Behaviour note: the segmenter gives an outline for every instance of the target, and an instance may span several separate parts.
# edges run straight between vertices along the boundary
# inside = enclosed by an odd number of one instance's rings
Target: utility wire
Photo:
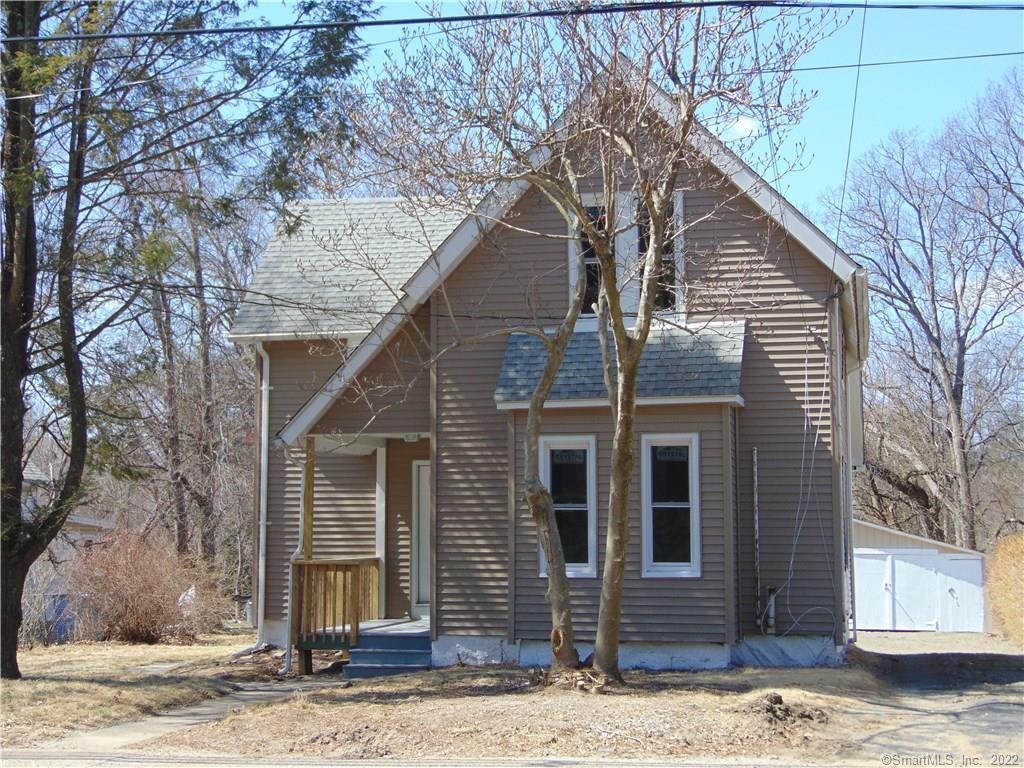
[[[836,236],[833,242],[833,248],[832,269],[833,275],[838,253],[838,241],[840,237],[845,203],[850,166],[860,83],[861,67],[857,67],[855,79],[848,137],[848,144],[845,158],[844,173],[836,225]],[[860,60],[863,54],[866,20],[868,6],[865,0],[859,41],[858,60]]]
[[[553,18],[567,18],[624,13],[695,8],[733,7],[751,10],[760,8],[857,10],[865,7],[863,3],[828,0],[812,0],[801,2],[794,0],[665,0],[656,2],[616,3],[604,5],[586,5],[512,12],[398,19],[371,19],[355,21],[297,23],[274,25],[254,25],[208,28],[177,28],[163,30],[81,33],[46,36],[24,36],[2,37],[2,43],[25,42],[59,42],[156,37],[183,37],[194,36],[344,29],[348,30],[381,27],[431,25],[435,24]],[[892,10],[1003,11],[1024,11],[1024,4],[931,2],[882,2],[869,4],[868,8]]]
[[[752,70],[746,74],[788,72],[792,73],[807,72],[830,71],[876,67],[975,60],[1015,56],[1024,56],[1024,50],[1008,51],[908,59],[876,61],[872,62],[796,67],[786,69],[768,68],[761,70]],[[96,90],[91,88],[69,89],[45,93],[34,93],[7,97],[6,101],[34,98],[40,98],[45,95],[56,96],[76,93],[85,90]],[[157,78],[149,78],[111,87],[108,91],[119,90],[152,82]],[[227,68],[202,73],[208,75],[228,72]],[[448,93],[468,92],[468,90],[450,90],[438,91]]]

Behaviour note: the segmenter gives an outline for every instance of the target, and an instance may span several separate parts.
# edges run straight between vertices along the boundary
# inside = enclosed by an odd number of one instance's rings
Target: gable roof
[[[727,323],[692,330],[668,326],[652,329],[641,357],[636,396],[641,400],[658,399],[686,400],[739,399],[745,323]],[[548,399],[565,406],[581,401],[606,400],[607,395],[603,377],[603,365],[598,332],[578,331],[571,338]],[[541,339],[531,334],[516,333],[509,336],[494,398],[499,407],[526,407],[547,363],[547,350]]]
[[[499,183],[422,264],[403,286],[403,294],[351,354],[278,433],[278,442],[295,445],[330,408],[334,401],[362,371],[398,330],[407,315],[426,302],[437,287],[454,272],[481,239],[527,190],[530,185],[521,179]],[[866,358],[866,305],[857,298],[867,293],[863,269],[754,170],[700,124],[695,122],[692,141],[714,166],[771,219],[842,282],[854,289],[843,291],[840,299],[850,307],[843,311],[852,317],[843,319],[858,360]],[[656,87],[656,110],[667,119],[675,120],[675,106],[669,94]]]
[[[240,307],[228,338],[240,342],[262,339],[317,338],[362,334],[371,330],[395,304],[397,287],[402,286],[464,217],[397,198],[366,198],[345,200],[309,200],[294,205],[293,212],[301,218],[293,232],[280,226],[268,243],[255,276]]]

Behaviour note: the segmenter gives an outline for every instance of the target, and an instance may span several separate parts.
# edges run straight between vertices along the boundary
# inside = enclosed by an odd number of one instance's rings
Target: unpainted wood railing
[[[293,604],[296,609],[293,614],[292,643],[303,652],[318,649],[348,649],[357,646],[360,622],[379,618],[380,560],[371,558],[293,560]]]

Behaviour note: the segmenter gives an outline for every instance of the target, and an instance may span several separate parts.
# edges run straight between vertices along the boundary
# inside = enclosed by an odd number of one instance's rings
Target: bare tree
[[[259,164],[265,190],[287,195],[297,191],[292,158],[311,136],[326,132],[340,139],[345,130],[345,120],[320,121],[328,88],[351,70],[357,59],[352,26],[294,34],[267,31],[259,36],[243,33],[222,37],[137,34],[142,31],[228,25],[241,10],[236,4],[198,1],[181,4],[71,1],[5,3],[6,35],[2,65],[6,114],[3,139],[4,237],[2,288],[2,413],[0,443],[2,538],[0,626],[0,676],[18,678],[17,643],[22,585],[30,564],[44,551],[82,496],[89,448],[91,411],[88,351],[137,314],[142,287],[133,277],[137,255],[126,250],[124,199],[138,180],[160,174],[176,149],[218,144],[221,167],[241,157]],[[26,417],[35,397],[52,412],[47,424],[68,456],[53,504],[28,518],[22,512]],[[360,0],[300,4],[301,19],[353,20],[366,9]],[[101,35],[74,39],[80,32]]]
[[[669,10],[568,18],[518,20],[444,29],[425,46],[411,38],[385,70],[344,101],[359,140],[357,149],[339,156],[333,144],[322,147],[315,166],[330,195],[380,190],[475,217],[500,246],[501,233],[522,233],[569,242],[585,242],[590,264],[577,263],[570,301],[557,307],[537,305],[536,282],[555,277],[541,274],[524,291],[521,317],[490,322],[488,333],[522,331],[542,338],[548,353],[545,371],[530,399],[524,448],[526,499],[546,554],[554,666],[575,664],[570,597],[550,493],[541,480],[539,446],[544,406],[581,308],[602,318],[607,388],[614,427],[609,517],[595,665],[610,680],[620,680],[618,652],[634,458],[638,365],[665,291],[690,292],[712,318],[730,306],[728,291],[700,293],[700,286],[686,284],[666,258],[689,225],[674,210],[675,196],[680,190],[719,187],[729,200],[748,191],[731,189],[709,161],[709,154],[734,158],[705,125],[720,131],[741,118],[769,119],[777,137],[801,117],[807,96],[791,89],[789,75],[795,61],[834,27],[833,15],[721,8]],[[524,188],[532,188],[560,214],[565,226],[561,232],[528,228],[508,207]],[[438,299],[463,344],[479,338],[486,323],[468,321],[442,292]],[[643,234],[641,248],[629,237],[639,229]],[[491,6],[474,4],[467,10],[480,11]],[[753,137],[738,149],[751,149]]]
[[[869,153],[856,168],[842,221],[846,243],[871,269],[876,347],[868,428],[874,453],[866,498],[870,506],[897,516],[887,522],[905,525],[908,507],[915,517],[923,515],[923,531],[943,540],[976,549],[984,538],[978,519],[986,505],[977,495],[976,480],[995,454],[1006,457],[1007,440],[1019,433],[1024,322],[1024,275],[1020,239],[1024,221],[1024,173],[1019,122],[1014,119],[1024,106],[1019,68],[933,138],[897,133]]]

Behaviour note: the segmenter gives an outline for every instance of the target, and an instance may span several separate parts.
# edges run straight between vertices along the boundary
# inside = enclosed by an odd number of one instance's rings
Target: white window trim
[[[639,289],[637,281],[625,282],[625,266],[621,260],[623,255],[637,250],[637,228],[632,226],[616,234],[615,251],[623,300],[623,311],[634,314],[638,305]],[[569,227],[569,233],[567,254],[568,260],[568,275],[567,292],[571,302],[578,275],[577,262],[580,244],[577,234],[577,225],[575,219]],[[631,194],[620,193],[616,195],[616,221],[614,225],[617,230],[623,228],[625,222],[635,219],[635,201]],[[597,330],[597,316],[585,314],[587,310],[584,307],[576,327],[581,330]],[[603,206],[604,201],[604,193],[582,193],[580,199],[585,207]]]
[[[596,437],[592,435],[552,435],[539,437],[539,451],[541,480],[550,490],[550,451],[554,449],[576,449],[583,448],[587,450],[588,561],[586,564],[566,565],[566,573],[568,578],[597,578],[597,486]],[[539,574],[541,578],[547,578],[547,562],[538,534]]]
[[[656,325],[659,320],[664,321],[671,325],[686,324],[687,311],[683,286],[685,282],[686,263],[685,254],[686,237],[685,226],[685,194],[683,190],[675,190],[673,194],[673,221],[677,235],[673,242],[673,253],[672,257],[675,268],[675,309],[670,311],[655,311],[652,325]]]
[[[623,309],[627,316],[635,316],[639,304],[640,284],[638,279],[627,279],[628,254],[635,262],[638,258],[639,226],[637,219],[637,201],[632,193],[619,193],[616,197],[616,228],[622,229],[616,237],[615,247]],[[675,265],[676,283],[676,310],[655,313],[654,322],[667,322],[672,325],[686,322],[685,293],[682,286],[685,281],[685,194],[683,190],[675,190],[673,194],[673,218],[678,235],[675,240],[673,257]],[[567,291],[570,302],[578,275],[577,264],[580,243],[576,235],[576,222],[569,226],[568,250],[568,275]],[[576,325],[581,330],[597,330],[597,316],[582,313]],[[582,193],[581,200],[585,207],[599,206],[604,203],[603,193]],[[629,220],[637,223],[631,227],[624,226]]]
[[[699,433],[684,433],[670,434],[644,434],[641,439],[642,550],[642,577],[647,578],[700,578],[701,572],[700,505],[700,488],[699,484],[700,466]],[[650,448],[664,445],[689,445],[691,563],[653,563],[653,533],[652,494]]]

